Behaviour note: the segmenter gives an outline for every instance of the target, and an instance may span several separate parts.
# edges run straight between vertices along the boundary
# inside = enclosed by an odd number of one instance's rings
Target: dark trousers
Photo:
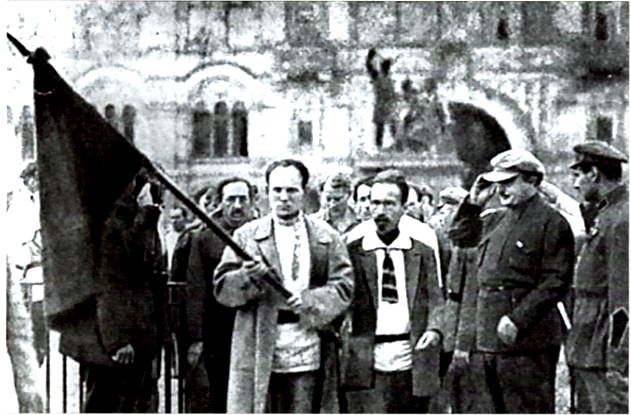
[[[424,397],[414,397],[412,394],[412,370],[404,370],[406,371],[384,372],[374,371],[374,387],[370,389],[346,392],[346,396],[349,413],[426,413],[428,408],[428,398]]]
[[[473,353],[471,357],[473,369],[482,370],[478,379],[484,379],[485,382],[480,381],[480,398],[488,395],[495,413],[555,413],[555,382],[556,366],[559,355],[559,346],[547,349],[520,354],[504,353]]]
[[[34,339],[34,343],[39,365],[42,365],[48,351],[49,335],[48,328],[46,324],[44,310],[44,302],[42,301],[31,302],[31,316]]]
[[[130,365],[117,365],[111,366],[88,364],[84,365],[87,392],[83,412],[90,413],[134,412],[139,413],[144,413],[149,411],[151,403],[152,393],[151,360],[147,361],[137,361]]]
[[[608,372],[602,369],[585,369],[573,368],[573,374],[577,384],[577,388],[581,388],[585,391],[589,401],[589,408],[581,408],[587,413],[628,413],[628,377],[619,372]]]
[[[224,356],[216,356],[209,353],[204,353],[204,361],[208,378],[209,388],[209,406],[207,412],[216,413],[226,413],[227,409],[227,396],[229,375],[230,355]]]
[[[206,372],[205,357],[203,353],[192,367],[186,362],[185,392],[184,395],[186,412],[193,413],[202,413],[215,412],[211,410],[211,399],[208,379],[213,376]],[[225,404],[224,411],[225,413]]]
[[[270,380],[267,402],[266,412],[271,413],[314,413],[314,393],[316,385],[317,375],[316,371],[310,372],[288,373],[272,373]]]

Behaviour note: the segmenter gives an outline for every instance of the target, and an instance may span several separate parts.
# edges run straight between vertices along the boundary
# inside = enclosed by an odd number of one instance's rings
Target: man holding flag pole
[[[108,378],[118,383],[119,398],[102,407],[103,400],[93,400],[88,396],[84,411],[141,411],[143,404],[132,391],[139,392],[143,387],[146,373],[139,366],[152,358],[156,351],[150,336],[156,329],[142,316],[152,312],[150,303],[143,301],[146,289],[143,281],[131,277],[139,263],[127,263],[136,251],[128,224],[135,218],[137,188],[133,181],[143,167],[155,177],[244,260],[253,260],[251,256],[238,245],[143,154],[106,122],[97,111],[71,88],[48,62],[50,56],[42,47],[32,52],[7,32],[8,39],[34,68],[34,93],[37,142],[37,162],[40,174],[41,228],[42,238],[46,317],[50,328],[61,333],[60,352],[101,373],[100,379]],[[294,295],[285,288],[271,269],[261,279],[286,299]],[[138,370],[129,372],[135,365]]]

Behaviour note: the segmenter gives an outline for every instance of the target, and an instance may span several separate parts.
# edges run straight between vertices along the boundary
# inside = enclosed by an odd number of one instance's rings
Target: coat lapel
[[[421,275],[420,271],[421,263],[421,253],[413,249],[404,250],[407,295],[408,305],[411,317],[413,314],[413,309],[416,302],[416,296],[418,292],[418,288],[419,280]]]
[[[328,277],[328,250],[332,240],[329,235],[319,232],[317,226],[315,226],[309,217],[305,217],[305,225],[306,227],[310,250],[310,276],[309,287],[312,288],[322,286],[326,284]]]
[[[269,220],[264,221],[259,225],[254,234],[254,238],[257,244],[258,250],[257,254],[262,256],[265,263],[276,271],[278,276],[282,276],[281,270],[280,261],[273,236],[272,218],[269,216]]]
[[[365,275],[369,289],[373,305],[376,311],[378,308],[378,273],[376,263],[376,259],[374,251],[362,251],[361,256],[362,269],[364,270]]]

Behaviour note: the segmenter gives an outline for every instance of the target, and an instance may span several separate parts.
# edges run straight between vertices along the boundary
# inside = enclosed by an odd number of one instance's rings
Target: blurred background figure
[[[37,165],[35,161],[29,161],[23,166],[18,187],[7,196],[7,225],[5,229],[7,256],[7,329],[6,334],[7,346],[15,380],[15,388],[21,412],[40,412],[44,411],[42,395],[44,391],[40,379],[38,367],[44,362],[47,347],[48,333],[44,318],[43,304],[44,294],[41,261],[39,182]],[[6,395],[10,399],[10,391],[5,391]],[[15,402],[7,402],[11,405]]]
[[[363,221],[370,220],[372,217],[370,207],[370,194],[372,175],[359,180],[355,185],[353,191],[353,198],[355,210],[356,217],[359,221]]]
[[[371,48],[368,52],[366,60],[366,67],[371,79],[373,86],[375,101],[374,100],[373,121],[375,128],[375,145],[380,149],[383,145],[384,132],[387,124],[391,138],[396,137],[396,113],[395,113],[397,98],[394,88],[394,84],[390,74],[393,63],[392,59],[381,59],[378,69],[374,62],[379,56],[375,49]]]
[[[434,208],[433,203],[434,199],[433,190],[429,185],[421,185],[413,183],[409,183],[410,190],[404,207],[407,215],[423,222],[427,222],[434,212]]]
[[[336,173],[326,178],[321,185],[321,197],[324,206],[316,213],[312,216],[326,222],[341,234],[345,233],[358,223],[355,213],[349,205],[349,201],[351,194],[351,189],[350,180],[348,176],[342,173]]]
[[[212,277],[226,244],[210,229],[204,227],[191,235],[190,252],[186,272],[186,329],[184,334],[185,340],[181,345],[183,350],[187,350],[186,405],[186,412],[200,412],[225,413],[226,409],[231,340],[235,314],[235,310],[218,303],[213,292]],[[254,187],[245,179],[238,177],[232,177],[221,181],[217,186],[216,194],[212,197],[217,200],[217,208],[209,215],[217,224],[230,234],[254,218]]]

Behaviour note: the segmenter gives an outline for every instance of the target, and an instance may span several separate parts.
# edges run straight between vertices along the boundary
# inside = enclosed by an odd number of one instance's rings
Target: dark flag
[[[146,161],[145,157],[129,142],[103,119],[100,114],[68,85],[48,62],[49,56],[44,49],[39,48],[31,54],[13,38],[7,35],[23,55],[27,54],[34,70],[34,92],[37,142],[37,161],[39,168],[41,211],[40,215],[42,236],[45,291],[45,308],[51,328],[61,331],[75,324],[77,315],[84,312],[81,306],[97,294],[100,289],[95,272],[98,259],[98,243],[102,226],[114,204]]]

